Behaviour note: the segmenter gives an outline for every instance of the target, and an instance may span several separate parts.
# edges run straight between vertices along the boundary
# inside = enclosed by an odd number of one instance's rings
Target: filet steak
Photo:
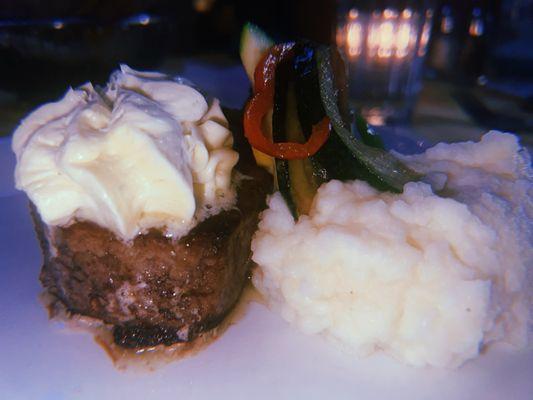
[[[77,221],[65,227],[46,226],[41,220],[36,209],[32,205],[32,213],[44,256],[40,279],[46,290],[70,312],[99,319],[113,326],[114,343],[127,348],[138,348],[192,341],[200,334],[213,328],[220,323],[236,303],[249,275],[251,238],[257,227],[259,213],[266,207],[266,195],[271,191],[272,179],[268,173],[254,164],[248,148],[241,156],[237,169],[244,177],[238,185],[236,208],[224,211],[201,222],[187,235],[177,240],[166,237],[161,231],[153,229],[128,243],[122,241],[112,232],[91,222]],[[236,141],[237,147],[244,145]]]

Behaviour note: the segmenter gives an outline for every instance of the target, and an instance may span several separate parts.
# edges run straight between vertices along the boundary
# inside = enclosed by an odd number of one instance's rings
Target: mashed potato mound
[[[430,185],[422,182],[406,184],[403,194],[381,193],[361,181],[345,182],[331,181],[321,186],[315,198],[310,213],[295,222],[279,192],[271,197],[252,244],[253,259],[259,266],[253,276],[254,284],[283,318],[308,334],[322,334],[353,353],[365,355],[380,349],[408,364],[454,367],[476,356],[485,344],[502,340],[522,348],[528,341],[530,275],[526,269],[532,265],[532,175],[528,153],[521,149],[514,135],[490,132],[477,143],[440,144],[419,155],[401,157],[415,169],[426,174],[427,179],[441,195],[434,194]]]

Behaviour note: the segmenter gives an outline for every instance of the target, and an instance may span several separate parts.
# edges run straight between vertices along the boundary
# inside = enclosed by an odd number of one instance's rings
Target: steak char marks
[[[239,168],[246,176],[239,185],[237,205],[234,209],[222,212],[201,222],[186,236],[174,241],[157,230],[152,230],[128,243],[124,243],[108,230],[89,222],[78,221],[66,227],[47,227],[42,222],[34,208],[33,214],[44,255],[44,263],[41,273],[41,280],[45,288],[72,313],[97,318],[112,326],[115,343],[126,348],[140,348],[192,341],[201,334],[217,326],[232,309],[236,303],[247,280],[251,266],[250,251],[251,238],[257,226],[259,212],[266,207],[265,199],[271,188],[271,176],[256,166],[244,168]]]

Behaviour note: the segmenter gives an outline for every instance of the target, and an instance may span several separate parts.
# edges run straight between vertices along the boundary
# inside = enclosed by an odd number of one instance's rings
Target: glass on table
[[[418,93],[421,87],[422,68],[431,31],[433,12],[427,1],[384,1],[377,3],[373,1],[358,0],[340,2],[337,13],[337,24],[336,39],[337,45],[347,64],[349,83],[350,106],[361,112],[372,125],[379,125],[408,121]]]

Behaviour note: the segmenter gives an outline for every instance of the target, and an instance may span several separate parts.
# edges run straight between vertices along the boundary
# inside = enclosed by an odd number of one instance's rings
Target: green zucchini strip
[[[384,144],[380,136],[370,127],[365,119],[361,115],[357,114],[355,116],[355,125],[357,130],[361,137],[361,141],[366,145],[384,150]]]
[[[338,94],[334,87],[331,59],[328,47],[320,47],[317,51],[317,61],[319,77],[320,92],[325,111],[330,119],[335,132],[354,156],[368,171],[372,175],[383,184],[384,189],[390,191],[399,193],[403,191],[403,187],[406,183],[419,180],[421,175],[412,170],[391,154],[379,148],[369,146],[362,143],[345,127],[340,114],[338,106]]]

